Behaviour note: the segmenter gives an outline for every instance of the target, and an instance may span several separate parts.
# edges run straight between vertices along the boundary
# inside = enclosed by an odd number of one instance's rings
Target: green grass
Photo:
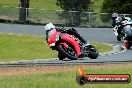
[[[44,21],[45,23],[50,22],[59,23],[57,22],[61,20],[58,19],[58,14],[57,16],[56,11],[52,11],[42,10],[31,9],[30,8],[29,13],[28,19],[36,21]],[[17,8],[10,8],[0,7],[0,17],[3,16],[5,16],[5,18],[12,19],[16,19],[16,21],[19,17],[19,9]],[[62,21],[61,22],[62,24]]]
[[[0,17],[3,16],[5,16],[7,18],[14,19],[18,19],[19,15],[18,17],[19,13],[18,15],[18,9],[14,8],[6,8],[0,7]]]
[[[56,1],[58,0],[30,0],[30,8],[47,9],[45,10],[57,10],[62,9],[60,7],[56,5]],[[4,6],[17,7],[19,2],[19,0],[0,0],[0,6]],[[91,0],[92,3],[91,6],[92,9],[96,11],[94,12],[100,12],[100,9],[103,3],[103,0]]]
[[[100,43],[101,42],[92,41],[91,44],[95,46],[98,50],[100,53],[107,52],[112,50],[112,46]]]
[[[18,6],[19,0],[0,0],[0,6],[9,6],[14,7]]]
[[[32,0],[30,4],[30,7],[35,8],[42,8],[48,10],[56,10],[60,9],[60,7],[56,5],[56,1],[58,0]]]
[[[88,84],[81,86],[76,83],[76,76],[78,73],[78,71],[67,71],[65,72],[54,73],[48,74],[40,74],[24,75],[8,76],[0,77],[0,84],[1,88],[130,88],[132,87],[132,83],[128,84]],[[124,64],[123,66],[114,65],[115,67],[109,67],[104,65],[105,66],[101,67],[97,65],[97,67],[90,67],[89,65],[89,68],[87,70],[87,74],[94,74],[92,73],[97,74],[128,74],[132,75],[132,70],[131,66],[127,66],[127,65]],[[123,67],[125,65],[125,68]],[[108,65],[111,66],[112,65]]]
[[[61,8],[60,7],[56,5],[56,1],[58,0],[30,0],[30,8],[42,9],[46,9],[44,10],[35,10],[30,9],[29,12],[28,20],[34,21],[35,22],[48,23],[50,22],[60,24],[67,24],[66,20],[64,19],[60,19],[60,18],[56,13],[56,11],[50,11],[53,10],[61,10]],[[4,18],[3,16],[7,16],[5,18],[18,20],[19,19],[19,15],[18,12],[19,12],[18,8],[6,8],[0,7],[0,17],[2,16]],[[108,22],[107,24],[99,20],[101,19],[98,17],[96,17],[93,22],[89,24],[89,21],[88,24],[84,24],[83,22],[80,26],[84,26],[89,27],[89,26],[93,27],[106,26],[108,25],[109,27],[110,25]],[[92,3],[90,4],[90,8],[94,10],[95,12],[99,12],[101,11],[101,7],[103,3],[103,0],[91,0]],[[17,7],[19,2],[19,0],[0,0],[0,6],[4,6]],[[92,15],[91,14],[91,18],[95,18],[93,17],[92,16],[94,15]]]
[[[37,59],[41,59],[56,58],[57,56],[57,52],[50,49],[47,43],[44,38],[35,36],[23,35],[13,35],[0,33],[0,61],[4,61],[21,60],[28,60]],[[92,42],[92,43],[99,51],[100,52],[104,52],[112,50],[112,47],[107,45],[96,42]]]
[[[46,9],[42,11],[43,10],[39,11],[41,10],[29,10],[29,14],[30,12],[28,19],[30,19],[36,21],[41,21],[41,20],[46,22],[47,24],[47,20],[49,22],[53,21],[58,22],[58,14],[57,16],[56,12],[52,11],[44,11],[47,10],[59,10],[60,8],[60,7],[56,5],[56,0],[31,0],[30,3],[30,8],[42,9]],[[18,15],[19,9],[17,8],[8,8],[0,7],[0,15],[8,17],[10,19],[18,19],[19,17],[19,13]],[[18,6],[19,0],[0,0],[0,6],[18,7],[16,6]]]
[[[56,11],[52,11],[40,10],[29,10],[30,14],[29,15],[29,19],[37,20],[38,21],[42,21],[40,20],[44,21],[47,21],[52,22],[50,21],[54,22],[54,20],[57,21],[59,21],[58,16],[56,13]],[[33,13],[38,13],[36,14]],[[46,22],[46,23],[47,23],[48,22]]]
[[[57,56],[57,52],[51,50],[47,44],[44,38],[40,37],[32,36],[13,35],[5,34],[0,34],[0,61],[7,61],[18,60],[22,60],[27,59],[25,60],[34,59],[50,58],[56,57]]]
[[[30,0],[30,8],[36,8],[40,9],[53,10],[57,10],[61,8],[57,6],[56,3],[57,0]],[[0,6],[4,6],[17,7],[19,2],[19,0],[0,0]]]

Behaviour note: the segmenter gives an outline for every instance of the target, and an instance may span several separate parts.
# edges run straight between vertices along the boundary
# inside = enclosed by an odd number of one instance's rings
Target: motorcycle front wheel
[[[58,48],[58,52],[60,52],[69,59],[73,60],[77,60],[78,57],[75,51],[74,52],[74,48],[70,45],[67,45],[70,47],[66,48],[62,45],[59,45]]]

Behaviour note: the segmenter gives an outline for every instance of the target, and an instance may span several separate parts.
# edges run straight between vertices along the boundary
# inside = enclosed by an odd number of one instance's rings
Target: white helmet
[[[49,24],[46,24],[45,29],[47,31],[51,30],[52,29],[56,27],[51,23],[47,23]]]
[[[114,13],[113,12],[112,17],[116,17],[114,18],[118,17],[118,13]]]

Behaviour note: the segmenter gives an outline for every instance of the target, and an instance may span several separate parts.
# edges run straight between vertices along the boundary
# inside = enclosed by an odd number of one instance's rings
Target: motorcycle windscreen
[[[61,34],[58,32],[54,29],[55,30],[49,31],[48,36],[48,44],[56,43],[56,36]]]

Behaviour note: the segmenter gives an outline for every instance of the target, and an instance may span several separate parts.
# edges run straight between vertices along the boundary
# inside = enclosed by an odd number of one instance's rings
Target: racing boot
[[[87,51],[88,50],[90,45],[92,45],[88,42],[86,43],[81,47],[85,48],[83,49]]]
[[[89,48],[89,46],[92,44],[87,43],[83,45],[81,49],[81,53],[79,57],[82,58],[83,57],[87,57],[88,56]]]

